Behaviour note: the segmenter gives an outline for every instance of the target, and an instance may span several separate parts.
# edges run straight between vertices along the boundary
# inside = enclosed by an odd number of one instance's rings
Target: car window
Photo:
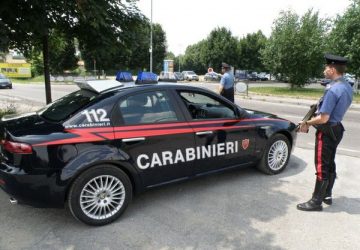
[[[197,120],[206,119],[232,118],[236,118],[236,113],[233,107],[219,100],[212,96],[190,91],[179,91],[180,96],[187,108],[192,118]]]
[[[178,121],[175,110],[170,101],[168,94],[164,91],[152,91],[154,92],[149,92],[132,95],[123,100],[119,104],[123,119],[126,125],[142,124],[149,123],[155,123],[170,122]]]
[[[38,114],[45,119],[51,121],[58,122],[63,120],[67,118],[75,112],[87,105],[93,100],[95,99],[98,94],[87,90],[82,89],[69,94],[51,103],[38,111]]]
[[[77,128],[98,127],[102,127],[111,126],[110,117],[111,112],[114,105],[114,100],[110,98],[106,98],[98,101],[92,105],[87,106],[80,110],[72,117],[63,124],[65,128]]]

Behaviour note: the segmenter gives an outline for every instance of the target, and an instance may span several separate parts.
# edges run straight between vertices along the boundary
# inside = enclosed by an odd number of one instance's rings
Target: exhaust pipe
[[[9,198],[11,204],[14,205],[18,204],[18,202],[15,198],[11,197],[10,196],[10,200]]]

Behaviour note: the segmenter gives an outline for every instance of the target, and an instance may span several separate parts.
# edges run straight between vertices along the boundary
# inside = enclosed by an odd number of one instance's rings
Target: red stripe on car
[[[232,123],[256,121],[281,120],[279,119],[257,118],[255,119],[230,120],[202,121],[186,122],[163,124],[136,125],[116,127],[93,128],[65,129],[65,131],[76,136],[76,137],[35,144],[33,146],[59,145],[64,144],[68,144],[100,141],[118,139],[122,139],[143,136],[154,136],[175,134],[199,132],[210,130],[229,130],[241,128],[247,128],[254,127],[251,125],[230,125],[224,126],[225,123]],[[210,126],[218,124],[220,126]]]

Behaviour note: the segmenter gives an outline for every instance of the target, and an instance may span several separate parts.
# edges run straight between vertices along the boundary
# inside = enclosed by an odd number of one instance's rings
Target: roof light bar
[[[139,72],[137,77],[136,84],[151,84],[158,83],[158,76],[156,74],[149,72]]]

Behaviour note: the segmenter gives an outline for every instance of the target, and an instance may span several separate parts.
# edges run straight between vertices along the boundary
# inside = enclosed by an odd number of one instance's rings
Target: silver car
[[[11,80],[4,75],[2,74],[0,74],[0,88],[7,88],[12,89],[12,84]]]
[[[199,76],[193,71],[183,71],[182,73],[184,77],[185,80],[192,81],[192,80],[199,81]]]

